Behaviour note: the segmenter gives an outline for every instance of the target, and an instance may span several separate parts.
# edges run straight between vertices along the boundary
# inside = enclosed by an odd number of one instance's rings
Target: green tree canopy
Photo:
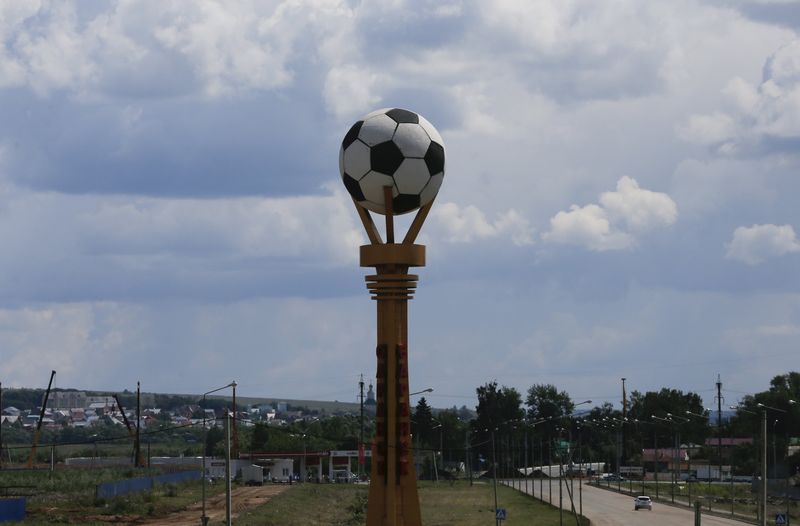
[[[566,391],[559,391],[555,385],[549,384],[535,384],[529,388],[527,395],[526,402],[528,409],[528,416],[530,420],[556,419],[556,418],[571,414],[574,409],[574,405],[569,395]]]
[[[250,451],[266,451],[268,447],[269,437],[269,428],[267,424],[262,422],[257,422],[253,427],[250,438]]]
[[[671,444],[675,439],[677,433],[682,443],[690,442],[702,445],[710,432],[707,419],[701,418],[685,413],[689,411],[695,415],[704,415],[704,409],[701,397],[696,393],[667,388],[663,388],[657,392],[652,391],[644,393],[633,391],[630,396],[630,404],[628,414],[629,425],[636,425],[637,421],[641,422],[639,426],[651,426],[643,432],[647,432],[645,443],[651,448],[657,434],[658,443],[662,445]],[[672,419],[672,424],[659,419]],[[653,415],[659,418],[654,419]]]
[[[476,408],[477,417],[471,422],[471,441],[475,446],[478,453],[485,459],[491,458],[491,446],[490,439],[494,430],[501,426],[508,426],[510,422],[522,420],[524,414],[520,392],[512,387],[500,386],[494,380],[477,388],[478,404]]]
[[[432,446],[432,439],[434,434],[433,429],[435,425],[431,409],[424,396],[419,399],[419,400],[412,416],[412,435],[414,435],[415,446],[424,447]]]

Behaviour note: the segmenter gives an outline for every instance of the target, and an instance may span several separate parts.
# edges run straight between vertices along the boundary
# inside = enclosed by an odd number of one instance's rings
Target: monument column
[[[425,266],[425,246],[414,244],[444,176],[444,146],[438,133],[428,121],[413,112],[396,108],[372,112],[356,123],[345,136],[340,153],[340,169],[344,184],[351,196],[370,243],[360,247],[360,266],[375,268],[375,274],[366,276],[367,287],[376,305],[376,428],[372,448],[372,461],[366,526],[422,526],[410,430],[408,336],[408,302],[416,289],[418,276],[407,273],[411,267]],[[395,243],[394,215],[418,211],[401,243]],[[368,210],[385,215],[385,243]]]

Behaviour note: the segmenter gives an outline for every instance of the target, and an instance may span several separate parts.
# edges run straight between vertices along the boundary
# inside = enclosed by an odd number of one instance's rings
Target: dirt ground
[[[290,487],[286,485],[267,485],[263,486],[249,486],[232,489],[232,517],[235,518],[238,514],[263,504]],[[184,510],[165,516],[149,519],[142,519],[131,521],[123,517],[118,517],[113,521],[116,526],[195,526],[199,525],[202,514],[202,502],[196,502]],[[209,519],[209,525],[218,524],[225,521],[225,493],[206,499],[206,515]]]

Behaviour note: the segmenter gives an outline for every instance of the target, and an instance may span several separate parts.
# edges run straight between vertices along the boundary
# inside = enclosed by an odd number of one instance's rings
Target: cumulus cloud
[[[472,205],[462,207],[454,203],[438,203],[432,209],[431,213],[433,236],[440,236],[446,241],[452,243],[468,243],[476,241],[506,236],[517,246],[521,246],[533,244],[534,240],[533,230],[528,220],[521,215],[517,210],[511,209],[497,215],[494,221],[488,220],[484,212]]]
[[[365,240],[350,201],[343,189],[337,188],[319,196],[268,198],[169,199],[128,196],[105,197],[33,192],[10,185],[0,187],[4,203],[0,208],[0,244],[6,248],[0,261],[0,289],[4,298],[34,298],[45,301],[64,297],[76,299],[126,299],[132,296],[147,298],[164,294],[174,297],[192,296],[199,292],[214,297],[224,289],[236,295],[270,296],[275,292],[274,284],[297,272],[300,266],[320,272],[334,272],[353,267],[357,263],[358,247]]]
[[[316,0],[300,4],[285,2],[275,4],[244,0],[233,2],[200,0],[188,11],[181,2],[166,1],[143,5],[125,1],[116,3],[105,11],[93,12],[70,2],[26,2],[20,6],[5,4],[1,8],[6,22],[0,25],[0,64],[5,75],[0,76],[0,85],[15,86],[26,85],[43,95],[60,88],[81,94],[113,93],[117,95],[142,88],[141,92],[167,94],[180,84],[182,94],[200,93],[213,97],[238,91],[265,90],[283,87],[293,82],[298,48],[309,46],[311,41],[332,52],[340,51],[338,33],[351,26],[344,21],[352,14],[344,3],[336,0]],[[326,59],[326,51],[319,51],[318,56]]]
[[[726,258],[742,261],[750,265],[757,265],[764,262],[768,259],[791,253],[800,252],[800,244],[791,225],[762,224],[749,227],[739,227],[734,230],[732,240],[727,244]]]
[[[677,206],[669,195],[640,188],[636,180],[624,175],[617,183],[616,191],[602,193],[599,200],[602,207],[606,210],[613,221],[623,222],[630,231],[641,232],[657,227],[670,225],[676,222],[677,214]]]
[[[800,139],[800,40],[795,40],[782,46],[769,56],[764,65],[762,82],[756,86],[739,77],[733,77],[722,90],[722,94],[731,109],[727,111],[718,111],[708,114],[694,114],[675,128],[679,137],[689,142],[713,147],[721,154],[732,154],[757,148],[796,150],[794,141]]]
[[[556,243],[580,245],[595,251],[617,250],[631,248],[635,242],[634,238],[630,234],[613,229],[606,210],[595,204],[590,204],[583,207],[576,205],[571,205],[569,211],[559,211],[550,221],[550,230],[542,235],[543,240]]]
[[[579,245],[595,251],[619,250],[632,248],[636,242],[636,236],[652,229],[672,225],[677,221],[677,206],[669,195],[640,188],[637,182],[632,178],[624,176],[617,181],[616,191],[602,193],[599,198],[600,204],[589,204],[585,206],[572,205],[568,211],[560,211],[550,219],[550,230],[542,235],[543,240],[555,243]]]
[[[97,209],[84,212],[78,225],[84,249],[93,253],[127,255],[161,254],[171,252],[181,255],[224,253],[241,258],[288,258],[307,257],[317,262],[350,263],[354,261],[358,245],[362,240],[347,200],[338,191],[332,195],[320,197],[209,199],[189,199],[173,200],[144,198],[104,201]]]

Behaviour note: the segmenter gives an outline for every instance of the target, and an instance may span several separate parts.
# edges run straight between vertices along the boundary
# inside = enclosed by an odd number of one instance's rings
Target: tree
[[[224,442],[225,434],[222,428],[213,425],[208,431],[206,437],[206,442],[205,446],[206,452],[206,456],[213,456],[217,454],[222,454],[224,451]]]
[[[526,401],[528,408],[527,412],[529,420],[538,424],[534,427],[536,434],[546,439],[547,457],[551,454],[549,450],[553,439],[559,435],[557,430],[565,424],[562,418],[572,413],[574,405],[567,391],[559,391],[555,385],[549,384],[535,384],[528,389]]]
[[[262,422],[256,422],[253,428],[250,439],[250,449],[253,451],[263,451],[267,450],[269,439],[269,430],[268,425]]]
[[[442,427],[440,428],[442,441],[440,445],[442,449],[443,461],[464,461],[463,453],[466,440],[467,423],[460,419],[456,409],[442,410],[437,414],[436,418]]]
[[[502,423],[521,419],[524,415],[520,393],[515,388],[503,386],[499,388],[497,382],[493,381],[477,388],[478,403],[476,410],[477,415],[473,427],[477,430],[496,427]]]
[[[607,462],[610,467],[615,465],[616,459],[618,434],[621,418],[621,411],[614,409],[612,403],[606,402],[599,406],[593,407],[585,417],[577,431],[584,450],[582,456],[591,460]]]
[[[522,420],[524,414],[520,392],[513,388],[504,386],[499,387],[495,380],[477,388],[478,404],[476,408],[477,417],[471,422],[472,434],[471,442],[476,444],[476,452],[485,459],[491,459],[492,453],[491,437],[494,430],[505,431],[510,428],[511,422]]]
[[[732,433],[738,436],[753,436],[760,449],[760,441],[762,412],[765,406],[778,409],[780,411],[767,410],[768,426],[768,442],[774,445],[777,459],[782,458],[786,455],[789,437],[800,435],[800,407],[796,404],[791,404],[788,400],[798,400],[800,396],[800,373],[794,372],[775,376],[770,382],[769,390],[743,397],[740,403],[741,408],[731,420],[730,424]],[[769,455],[768,460],[771,465],[774,461],[773,455]]]
[[[652,424],[656,428],[649,433],[647,444],[652,444],[655,439],[652,435],[655,433],[659,444],[663,445],[672,444],[676,433],[680,433],[682,442],[702,444],[709,435],[710,431],[708,420],[687,415],[686,411],[696,414],[704,414],[704,409],[701,397],[696,393],[667,388],[663,388],[659,391],[642,393],[637,391],[631,393],[631,401],[628,417],[629,422],[638,420],[648,422],[653,422],[652,415],[665,419],[672,418],[673,424],[657,420]]]
[[[426,400],[425,397],[421,397],[418,402],[412,417],[412,434],[415,438],[415,447],[423,447],[430,446],[433,433],[434,424],[431,409]]]
[[[549,384],[535,384],[529,388],[526,400],[529,418],[533,420],[539,420],[549,418],[555,419],[572,413],[574,405],[569,395],[566,391],[559,391],[555,385]]]

